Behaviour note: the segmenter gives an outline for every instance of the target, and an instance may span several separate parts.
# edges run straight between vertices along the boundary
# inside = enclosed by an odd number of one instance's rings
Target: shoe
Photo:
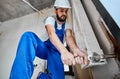
[[[43,72],[45,72],[46,66],[46,60],[41,59],[37,57],[36,57],[34,61],[34,71],[32,76],[31,79],[37,79],[38,76]]]

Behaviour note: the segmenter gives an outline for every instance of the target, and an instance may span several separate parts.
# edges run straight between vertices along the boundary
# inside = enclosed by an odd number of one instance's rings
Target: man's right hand
[[[68,51],[67,51],[63,53],[61,53],[61,57],[63,64],[70,65],[75,65],[75,60],[73,54]]]

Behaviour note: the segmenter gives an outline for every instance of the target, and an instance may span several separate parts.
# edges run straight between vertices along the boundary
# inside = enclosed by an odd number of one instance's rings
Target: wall
[[[21,0],[0,0],[0,21],[3,21],[1,22],[8,20],[23,16],[31,13],[34,13],[35,11],[25,3]],[[53,3],[54,0],[25,0],[29,2],[33,5],[33,6],[39,10],[44,9],[42,8],[50,7]]]
[[[9,77],[10,72],[14,58],[15,58],[16,51],[19,39],[23,32],[28,31],[32,31],[36,33],[40,38],[42,38],[43,41],[44,39],[44,34],[45,30],[43,21],[44,21],[45,18],[49,15],[53,15],[53,11],[54,13],[53,9],[45,9],[41,11],[43,12],[39,14],[37,13],[30,14],[23,17],[17,18],[13,20],[11,20],[4,22],[0,25],[0,72],[1,70],[0,75],[0,79],[8,79]]]

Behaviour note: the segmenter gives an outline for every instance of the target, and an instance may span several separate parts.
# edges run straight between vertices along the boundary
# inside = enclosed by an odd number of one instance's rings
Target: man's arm
[[[76,63],[81,64],[88,64],[88,60],[87,56],[84,52],[79,49],[75,41],[75,39],[72,33],[72,30],[70,29],[66,29],[66,42],[68,46],[73,54],[75,58]]]
[[[76,64],[75,63],[74,57],[65,47],[61,42],[57,35],[56,35],[54,27],[50,24],[49,24],[45,26],[49,37],[51,42],[58,50],[61,54],[61,57],[63,64],[72,65]]]

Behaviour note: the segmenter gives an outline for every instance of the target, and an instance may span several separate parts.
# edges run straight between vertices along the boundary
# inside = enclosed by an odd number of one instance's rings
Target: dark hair
[[[59,8],[55,7],[53,8],[56,10]]]

